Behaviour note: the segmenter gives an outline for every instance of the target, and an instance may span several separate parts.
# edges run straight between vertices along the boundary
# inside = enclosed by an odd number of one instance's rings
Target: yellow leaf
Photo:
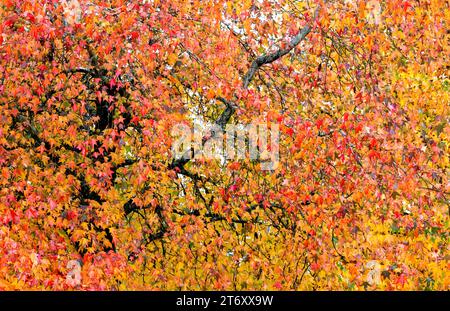
[[[170,66],[173,66],[177,60],[178,59],[178,55],[175,53],[171,53],[168,57],[167,61]]]

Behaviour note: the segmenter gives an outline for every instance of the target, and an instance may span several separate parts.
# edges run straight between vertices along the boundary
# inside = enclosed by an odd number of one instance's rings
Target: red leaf
[[[131,39],[134,40],[138,38],[139,37],[139,33],[137,31],[133,31],[132,33],[131,31]]]

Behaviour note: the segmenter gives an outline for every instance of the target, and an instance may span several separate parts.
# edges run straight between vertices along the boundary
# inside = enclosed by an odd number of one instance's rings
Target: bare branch
[[[243,85],[244,89],[248,88],[255,74],[261,66],[271,63],[279,59],[290,52],[294,48],[302,41],[305,39],[312,29],[312,25],[305,25],[297,34],[288,44],[286,48],[282,48],[270,54],[265,54],[258,57],[253,61],[248,71],[245,75],[243,79]],[[318,6],[315,11],[314,15],[313,24],[316,21],[320,10],[320,6]]]

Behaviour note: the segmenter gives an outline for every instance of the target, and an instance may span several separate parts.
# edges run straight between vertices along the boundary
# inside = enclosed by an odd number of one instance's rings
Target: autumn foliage
[[[107,1],[3,0],[0,5],[0,289],[97,290],[151,289],[225,290],[446,290],[450,289],[449,264],[449,198],[450,9],[448,0],[311,1],[191,0]],[[179,161],[173,157],[171,129],[178,123],[191,124],[197,120],[233,124],[257,121],[280,124],[280,165],[273,171],[263,171],[257,159]]]

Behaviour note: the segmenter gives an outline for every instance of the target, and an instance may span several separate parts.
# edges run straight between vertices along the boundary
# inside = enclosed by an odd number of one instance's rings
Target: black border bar
[[[77,308],[81,311],[88,308],[109,307],[131,310],[139,306],[141,310],[247,310],[277,310],[281,308],[288,310],[306,310],[310,308],[326,307],[332,310],[338,307],[370,308],[375,307],[387,307],[402,310],[407,306],[420,304],[425,305],[429,308],[434,306],[445,307],[441,310],[450,310],[450,296],[448,292],[415,292],[411,291],[397,292],[339,292],[335,291],[301,292],[259,291],[169,291],[162,292],[150,291],[94,292],[18,291],[14,292],[0,292],[0,310],[7,310],[3,307],[28,307]]]

